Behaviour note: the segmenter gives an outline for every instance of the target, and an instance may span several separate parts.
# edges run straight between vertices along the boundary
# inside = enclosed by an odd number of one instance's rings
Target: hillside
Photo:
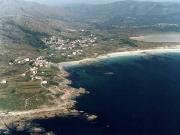
[[[0,9],[1,7],[0,13],[0,17],[15,16],[28,16],[42,18],[47,18],[60,17],[60,15],[64,15],[65,13],[61,10],[58,8],[54,8],[44,5],[39,4],[34,2],[32,2],[21,0],[0,0]]]
[[[42,48],[46,48],[46,47],[41,40],[41,37],[45,35],[52,35],[50,34],[54,33],[58,34],[60,30],[61,31],[65,30],[66,28],[66,24],[69,24],[61,21],[60,18],[63,17],[62,14],[65,15],[61,9],[49,7],[47,6],[32,2],[29,2],[21,0],[0,0],[0,39],[1,47],[4,47],[3,52],[8,52],[8,50],[11,49],[11,54],[8,53],[8,55],[15,55],[19,56],[22,55],[22,52],[27,52],[28,55],[32,49],[32,54],[37,53],[38,55],[38,51],[35,49]],[[17,51],[18,48],[21,48],[22,51]]]
[[[71,16],[74,20],[78,21],[89,22],[95,24],[109,26],[113,25],[122,26],[144,25],[151,25],[161,23],[179,23],[180,19],[179,12],[180,14],[180,4],[174,3],[164,2],[166,3],[156,2],[147,2],[127,1],[123,1],[119,2],[116,2],[108,4],[96,5],[87,5],[83,4],[83,5],[72,6],[68,6],[64,9],[71,12],[72,16]]]

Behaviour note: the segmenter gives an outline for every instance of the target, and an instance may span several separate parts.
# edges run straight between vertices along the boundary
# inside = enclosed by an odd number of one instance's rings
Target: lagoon
[[[149,34],[141,36],[135,37],[131,37],[130,39],[141,41],[148,42],[166,42],[173,43],[180,42],[180,33],[169,32],[167,33],[157,33]]]

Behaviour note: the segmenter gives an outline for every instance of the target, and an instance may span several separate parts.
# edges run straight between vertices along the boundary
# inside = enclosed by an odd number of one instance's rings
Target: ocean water
[[[48,131],[52,131],[59,135],[179,135],[180,133],[180,54],[176,53],[165,54],[137,56],[113,58],[114,59],[103,60],[93,64],[70,67],[66,69],[72,75],[68,78],[72,80],[72,86],[77,88],[82,87],[87,89],[90,93],[82,96],[77,99],[78,103],[76,107],[78,109],[99,116],[95,121],[88,121],[81,117],[75,117],[55,118],[47,120],[39,120],[33,121],[43,127]]]

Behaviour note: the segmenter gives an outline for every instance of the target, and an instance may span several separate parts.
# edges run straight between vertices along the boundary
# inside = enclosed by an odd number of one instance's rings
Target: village
[[[62,39],[61,37],[53,36],[42,38],[43,43],[49,47],[54,49],[60,52],[61,52],[61,56],[65,56],[70,57],[75,56],[79,56],[83,55],[84,52],[83,49],[89,47],[93,47],[97,45],[96,43],[97,41],[97,37],[95,35],[91,34],[90,35],[86,37],[87,36],[82,36],[78,39]]]

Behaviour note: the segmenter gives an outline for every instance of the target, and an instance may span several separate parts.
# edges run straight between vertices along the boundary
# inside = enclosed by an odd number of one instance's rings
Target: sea
[[[137,56],[127,56],[105,59],[90,64],[78,65],[65,68],[70,74],[69,78],[72,82],[71,86],[77,88],[85,88],[89,93],[77,98],[77,102],[76,109],[84,111],[89,114],[93,114],[98,116],[97,120],[90,121],[80,116],[70,116],[62,118],[55,118],[44,120],[35,120],[33,122],[41,126],[47,131],[51,131],[55,134],[60,135],[179,135],[180,133],[180,53],[165,53],[161,54],[146,54]]]

